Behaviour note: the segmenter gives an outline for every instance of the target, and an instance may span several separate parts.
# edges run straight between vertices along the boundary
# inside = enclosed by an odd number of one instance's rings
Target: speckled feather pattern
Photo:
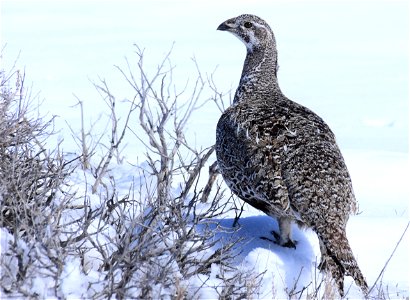
[[[356,211],[356,202],[349,173],[332,131],[322,119],[309,109],[286,98],[280,90],[277,79],[277,59],[276,44],[272,30],[264,20],[252,15],[244,15],[225,21],[218,29],[231,32],[244,42],[247,48],[247,53],[240,82],[235,95],[234,102],[222,115],[217,125],[216,138],[216,153],[219,167],[225,181],[234,194],[254,207],[279,220],[288,220],[311,228],[317,233],[320,243],[322,258],[319,268],[331,274],[339,289],[340,294],[343,295],[343,279],[345,275],[352,276],[359,287],[366,293],[367,284],[357,264],[348,242],[345,230],[349,214]],[[284,245],[294,245],[289,237],[282,233]]]

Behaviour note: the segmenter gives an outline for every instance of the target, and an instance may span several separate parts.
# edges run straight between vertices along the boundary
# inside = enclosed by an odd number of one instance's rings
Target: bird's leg
[[[327,250],[322,240],[322,239],[319,238],[319,242],[321,254],[321,260],[318,266],[318,268],[320,271],[324,271],[327,270],[326,260],[328,259]]]
[[[265,237],[261,237],[261,239],[265,240],[270,241],[283,247],[293,248],[296,249],[296,244],[298,243],[290,238],[291,234],[291,219],[286,217],[280,217],[278,218],[279,228],[279,233],[275,231],[270,232],[272,233],[272,234],[275,238],[275,240]]]
[[[296,248],[296,242],[293,241],[290,236],[291,236],[291,219],[287,217],[280,217],[278,218],[279,228],[279,235],[277,232],[273,231],[272,233],[275,237],[276,239],[276,243],[284,247],[293,248],[297,249]]]

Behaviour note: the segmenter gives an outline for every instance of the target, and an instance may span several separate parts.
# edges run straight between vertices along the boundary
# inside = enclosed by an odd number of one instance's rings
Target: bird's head
[[[218,26],[217,30],[226,31],[230,32],[240,39],[246,46],[248,51],[252,52],[256,49],[262,49],[268,46],[269,43],[274,42],[274,36],[272,31],[269,25],[262,19],[254,15],[244,14],[237,17],[229,19],[224,22]]]

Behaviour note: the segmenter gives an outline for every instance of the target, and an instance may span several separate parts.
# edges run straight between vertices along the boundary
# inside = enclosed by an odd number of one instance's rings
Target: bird
[[[219,171],[231,192],[253,207],[278,220],[279,232],[272,232],[277,244],[284,247],[296,248],[297,242],[292,239],[291,225],[295,223],[301,228],[311,228],[318,236],[321,254],[321,260],[318,266],[319,270],[330,275],[336,286],[340,295],[344,296],[344,276],[351,276],[365,295],[368,291],[368,286],[355,258],[346,234],[346,226],[350,215],[357,212],[358,207],[349,173],[333,132],[321,117],[308,108],[289,99],[282,92],[278,83],[278,56],[274,34],[267,22],[255,15],[245,14],[223,21],[216,30],[229,32],[241,40],[246,45],[246,55],[239,83],[231,105],[223,112],[217,124],[215,149]]]

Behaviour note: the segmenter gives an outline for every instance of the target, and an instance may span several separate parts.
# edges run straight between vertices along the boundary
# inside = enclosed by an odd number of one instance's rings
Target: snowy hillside
[[[38,138],[39,143],[51,151],[46,172],[59,172],[58,180],[50,177],[48,182],[62,185],[41,195],[52,200],[30,206],[26,230],[16,232],[2,219],[1,238],[1,297],[78,298],[126,298],[147,295],[152,298],[207,299],[248,297],[254,299],[303,299],[335,297],[317,268],[320,258],[318,239],[312,230],[301,230],[294,224],[295,250],[279,247],[269,239],[278,226],[275,220],[252,208],[233,198],[220,177],[216,179],[206,202],[201,201],[208,178],[208,168],[216,160],[209,147],[215,143],[215,129],[222,104],[228,107],[231,93],[237,86],[245,53],[243,45],[230,35],[215,31],[220,22],[242,13],[254,13],[268,21],[276,35],[279,54],[279,82],[284,93],[290,98],[310,108],[323,117],[335,133],[352,178],[360,213],[349,219],[347,234],[355,256],[370,286],[376,284],[369,297],[375,299],[409,299],[410,233],[403,234],[409,224],[409,93],[409,5],[407,1],[331,1],[259,1],[250,5],[248,1],[208,1],[201,3],[186,1],[10,1],[1,2],[1,41],[4,48],[1,57],[2,87],[20,96],[16,83],[25,70],[24,97],[31,90],[35,109],[29,116],[44,116],[45,121],[54,116],[55,135]],[[359,299],[364,297],[349,277],[345,278],[346,299]],[[169,114],[161,135],[160,118],[165,113],[159,99],[167,99]],[[171,52],[151,89],[143,77],[154,78],[163,59]],[[3,219],[8,199],[5,185],[0,187]],[[3,167],[0,182],[12,175]],[[5,158],[14,151],[6,148],[0,143]],[[33,151],[46,155],[38,144],[34,143]],[[146,92],[147,104],[142,104],[141,90]],[[82,125],[79,100],[84,110],[84,121]]]

